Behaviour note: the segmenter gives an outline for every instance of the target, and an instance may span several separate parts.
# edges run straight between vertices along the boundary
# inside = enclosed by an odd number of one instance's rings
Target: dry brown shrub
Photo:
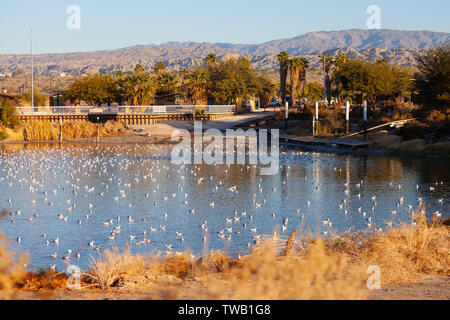
[[[127,250],[121,256],[117,250],[111,252],[106,250],[100,260],[94,261],[90,273],[91,277],[98,286],[105,289],[118,283],[134,285],[130,288],[141,288],[150,285],[152,289],[152,298],[165,299],[218,299],[247,300],[258,299],[262,300],[333,299],[366,299],[369,293],[366,287],[367,267],[375,264],[381,268],[382,285],[414,282],[422,275],[436,274],[441,275],[449,275],[450,255],[450,240],[449,227],[436,220],[428,224],[425,218],[425,208],[423,207],[412,215],[411,223],[402,223],[382,234],[353,233],[335,236],[328,240],[312,238],[310,234],[301,233],[298,229],[288,238],[267,237],[254,247],[249,254],[239,259],[233,259],[218,251],[212,251],[197,260],[188,252],[163,258],[158,254],[152,254],[146,257],[134,256]]]
[[[27,256],[23,254],[16,256],[10,253],[10,243],[8,239],[7,240],[1,232],[0,234],[0,299],[7,299],[14,298],[14,291],[18,283],[22,280],[25,275],[25,266],[28,260]],[[8,213],[5,209],[0,215],[0,219]]]
[[[26,141],[45,141],[54,140],[58,139],[59,135],[58,129],[53,126],[49,121],[40,121],[34,120],[30,122],[23,123],[22,129],[23,133],[23,139]]]
[[[431,223],[427,223],[425,213],[425,207],[422,206],[412,213],[411,223],[402,223],[397,227],[390,230],[382,234],[377,234],[367,238],[365,240],[358,255],[359,259],[368,265],[377,265],[381,268],[382,284],[395,284],[411,282],[419,280],[421,275],[450,275],[450,229],[441,222],[436,220]]]
[[[118,135],[120,130],[124,128],[124,124],[121,122],[109,120],[104,125],[101,130],[101,135],[106,137],[109,136]]]

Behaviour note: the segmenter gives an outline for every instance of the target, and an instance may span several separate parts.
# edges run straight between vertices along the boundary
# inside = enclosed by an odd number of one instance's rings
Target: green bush
[[[0,132],[0,141],[3,140],[7,139],[6,138],[6,135],[2,132]]]
[[[0,102],[0,123],[7,127],[11,128],[15,128],[16,126],[20,125],[21,122],[15,106],[12,102],[6,99],[1,99]]]

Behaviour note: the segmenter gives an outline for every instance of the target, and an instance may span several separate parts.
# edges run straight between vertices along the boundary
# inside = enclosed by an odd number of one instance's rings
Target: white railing
[[[169,113],[174,114],[194,114],[198,110],[202,110],[206,114],[210,114],[231,113],[235,112],[235,105],[220,105],[198,106],[193,105],[189,106],[183,105],[170,105],[168,106],[101,106],[97,107],[89,106],[58,106],[32,107],[17,107],[18,115],[48,115],[71,114],[77,115],[90,114],[165,114]]]

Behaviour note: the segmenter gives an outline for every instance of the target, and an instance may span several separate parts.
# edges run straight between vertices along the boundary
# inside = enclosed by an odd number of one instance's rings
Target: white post
[[[349,121],[349,114],[350,104],[348,100],[346,103],[346,121]]]
[[[319,104],[316,100],[315,112],[316,110],[315,114],[316,112],[316,120],[320,119],[319,118]]]
[[[289,105],[287,101],[285,104],[285,119],[288,119],[289,107]]]
[[[288,123],[289,107],[289,103],[287,102],[285,102],[285,130],[286,132],[288,127]]]
[[[349,101],[347,101],[346,106],[346,134],[349,134],[349,120],[350,116],[349,115],[350,109],[350,105]]]
[[[363,114],[363,121],[366,122],[367,122],[367,101],[364,101]]]
[[[364,134],[364,139],[366,142],[367,138],[367,101],[364,101],[363,114],[363,118]]]
[[[313,116],[312,122],[312,126],[313,136],[315,136],[315,117]]]

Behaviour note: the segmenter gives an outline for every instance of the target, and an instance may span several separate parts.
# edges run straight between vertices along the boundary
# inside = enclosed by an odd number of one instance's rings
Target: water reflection
[[[259,176],[258,167],[251,165],[197,165],[175,166],[170,163],[170,145],[143,145],[12,144],[0,146],[0,207],[21,212],[2,220],[0,228],[10,238],[22,237],[19,249],[30,253],[31,268],[56,265],[60,269],[65,265],[62,257],[72,250],[72,262],[84,269],[88,266],[91,257],[99,254],[87,243],[92,240],[99,251],[116,246],[130,246],[133,253],[160,250],[164,253],[171,244],[173,252],[190,249],[197,255],[207,249],[227,249],[232,254],[245,253],[253,242],[253,236],[268,234],[281,227],[285,218],[289,221],[281,235],[286,236],[300,226],[318,235],[331,232],[330,227],[322,222],[330,219],[334,232],[367,229],[368,217],[373,219],[373,227],[386,229],[386,222],[399,220],[408,221],[411,213],[409,205],[415,208],[419,197],[426,202],[429,214],[438,210],[447,217],[450,179],[448,161],[389,157],[363,157],[299,151],[292,149],[282,149],[279,174],[272,176]],[[177,236],[177,232],[183,233],[183,242]],[[73,256],[80,249],[80,260]],[[58,246],[51,241],[60,238]],[[114,232],[120,224],[120,233]],[[210,241],[203,242],[205,234]],[[403,196],[404,203],[398,203]]]

